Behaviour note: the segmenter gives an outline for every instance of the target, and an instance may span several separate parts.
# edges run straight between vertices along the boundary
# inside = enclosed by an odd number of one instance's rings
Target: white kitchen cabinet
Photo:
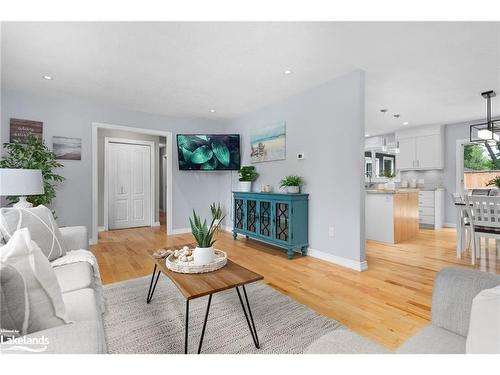
[[[419,222],[421,226],[426,227],[431,227],[435,229],[443,227],[444,201],[444,189],[436,189],[434,190],[427,190],[419,192]]]
[[[413,169],[415,166],[416,155],[415,138],[409,138],[407,139],[399,139],[399,147],[400,151],[397,155],[396,166],[398,170]]]
[[[405,130],[396,133],[396,137],[399,143],[400,152],[397,157],[397,161],[396,165],[398,170],[419,170],[444,169],[444,138],[442,126],[432,126]]]

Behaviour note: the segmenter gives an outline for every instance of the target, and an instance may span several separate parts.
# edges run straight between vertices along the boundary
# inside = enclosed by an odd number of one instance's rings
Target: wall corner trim
[[[360,272],[368,270],[367,260],[360,262],[356,261],[346,258],[335,255],[318,250],[310,248],[308,250],[308,256],[309,256],[323,260],[345,267],[355,270]]]

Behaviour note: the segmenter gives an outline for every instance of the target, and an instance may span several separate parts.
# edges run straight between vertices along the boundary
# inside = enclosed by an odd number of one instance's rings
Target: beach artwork
[[[65,160],[81,160],[81,148],[82,142],[81,138],[73,138],[53,136],[53,151],[56,155],[56,159]]]
[[[250,136],[251,148],[251,162],[254,163],[286,159],[286,125],[284,121],[275,124],[271,126],[254,131]]]

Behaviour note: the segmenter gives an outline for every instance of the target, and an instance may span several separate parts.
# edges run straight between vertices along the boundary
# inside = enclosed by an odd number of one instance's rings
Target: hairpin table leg
[[[155,274],[157,269],[157,265],[155,264],[151,280],[147,296],[147,300],[146,300],[148,304],[151,302],[157,283],[161,272],[159,269],[158,272],[156,276],[156,281],[154,281],[155,277]],[[154,286],[153,284],[154,282]]]

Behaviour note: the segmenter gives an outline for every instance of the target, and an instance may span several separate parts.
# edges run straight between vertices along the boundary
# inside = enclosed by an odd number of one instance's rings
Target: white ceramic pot
[[[250,181],[240,181],[239,184],[239,191],[244,192],[251,192],[251,188],[252,182]]]
[[[193,252],[193,258],[195,265],[206,265],[212,263],[212,262],[214,258],[214,248],[212,247],[204,248],[196,247],[194,251]]]
[[[286,192],[289,194],[296,194],[300,192],[300,187],[298,186],[287,186],[286,188]]]

